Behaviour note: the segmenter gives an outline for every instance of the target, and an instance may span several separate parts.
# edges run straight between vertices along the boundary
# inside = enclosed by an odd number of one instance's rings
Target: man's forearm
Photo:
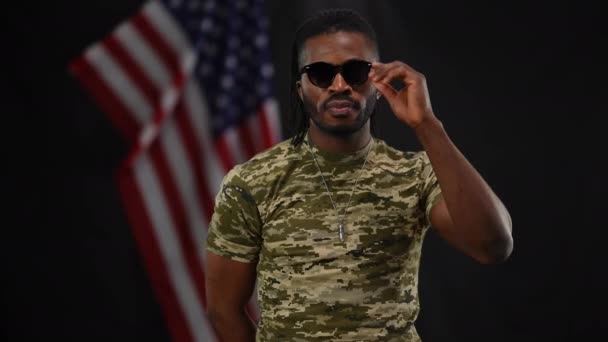
[[[256,329],[254,324],[244,310],[235,310],[233,311],[216,312],[210,311],[209,315],[210,320],[221,342],[251,342],[255,341],[255,333]]]
[[[455,229],[464,236],[472,247],[482,250],[495,249],[502,250],[510,253],[512,241],[511,236],[511,220],[508,212],[502,203],[479,174],[450,140],[440,121],[433,117],[415,128],[415,133],[429,158],[439,182],[445,202]]]

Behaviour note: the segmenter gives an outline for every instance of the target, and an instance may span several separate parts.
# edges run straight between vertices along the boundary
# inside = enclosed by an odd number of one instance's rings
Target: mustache
[[[349,95],[343,93],[339,94],[336,94],[332,96],[322,103],[322,108],[327,109],[327,104],[332,101],[337,100],[343,101],[347,101],[351,103],[354,109],[360,109],[360,104],[349,96]]]

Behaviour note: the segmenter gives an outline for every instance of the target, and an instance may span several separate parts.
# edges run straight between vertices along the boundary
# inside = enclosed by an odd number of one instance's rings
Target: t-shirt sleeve
[[[426,224],[430,225],[430,212],[433,206],[441,199],[442,195],[441,189],[435,173],[428,157],[427,152],[421,152],[422,164],[420,175],[421,187],[421,199],[424,206],[426,220]]]
[[[206,249],[214,254],[226,257],[232,260],[243,262],[257,262],[262,240],[261,234],[262,224],[256,203],[248,189],[246,183],[239,177],[238,169],[233,169],[224,178],[221,188],[216,197],[214,210],[209,227],[206,243]]]

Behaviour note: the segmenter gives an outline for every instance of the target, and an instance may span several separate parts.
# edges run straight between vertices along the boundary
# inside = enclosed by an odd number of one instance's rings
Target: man
[[[441,123],[433,113],[424,76],[403,62],[380,63],[375,32],[364,19],[349,10],[330,10],[317,15],[303,24],[295,36],[292,67],[295,122],[297,131],[291,140],[283,142],[236,167],[225,177],[222,189],[218,195],[207,242],[207,291],[209,316],[222,341],[302,341],[419,341],[414,324],[419,309],[417,283],[421,246],[425,232],[431,224],[451,245],[483,264],[502,262],[512,251],[511,219],[503,204],[450,140]],[[414,131],[425,151],[401,153],[371,135],[370,121],[376,101],[383,96],[397,118]],[[254,326],[244,310],[257,280],[261,316],[258,327]],[[390,85],[395,79],[406,85],[398,91]]]

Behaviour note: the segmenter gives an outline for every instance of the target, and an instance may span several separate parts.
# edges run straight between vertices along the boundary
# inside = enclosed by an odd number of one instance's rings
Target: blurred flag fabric
[[[94,43],[70,63],[70,70],[93,97],[128,142],[130,151],[117,172],[117,181],[129,221],[153,288],[160,304],[172,339],[176,341],[212,341],[216,339],[205,313],[204,262],[204,243],[216,193],[226,172],[236,164],[269,147],[281,139],[278,104],[273,95],[272,79],[273,75],[268,34],[269,20],[262,0],[209,1],[154,0],[146,2],[137,13],[123,22],[105,38]],[[255,321],[258,317],[256,299],[252,298],[249,310]]]

